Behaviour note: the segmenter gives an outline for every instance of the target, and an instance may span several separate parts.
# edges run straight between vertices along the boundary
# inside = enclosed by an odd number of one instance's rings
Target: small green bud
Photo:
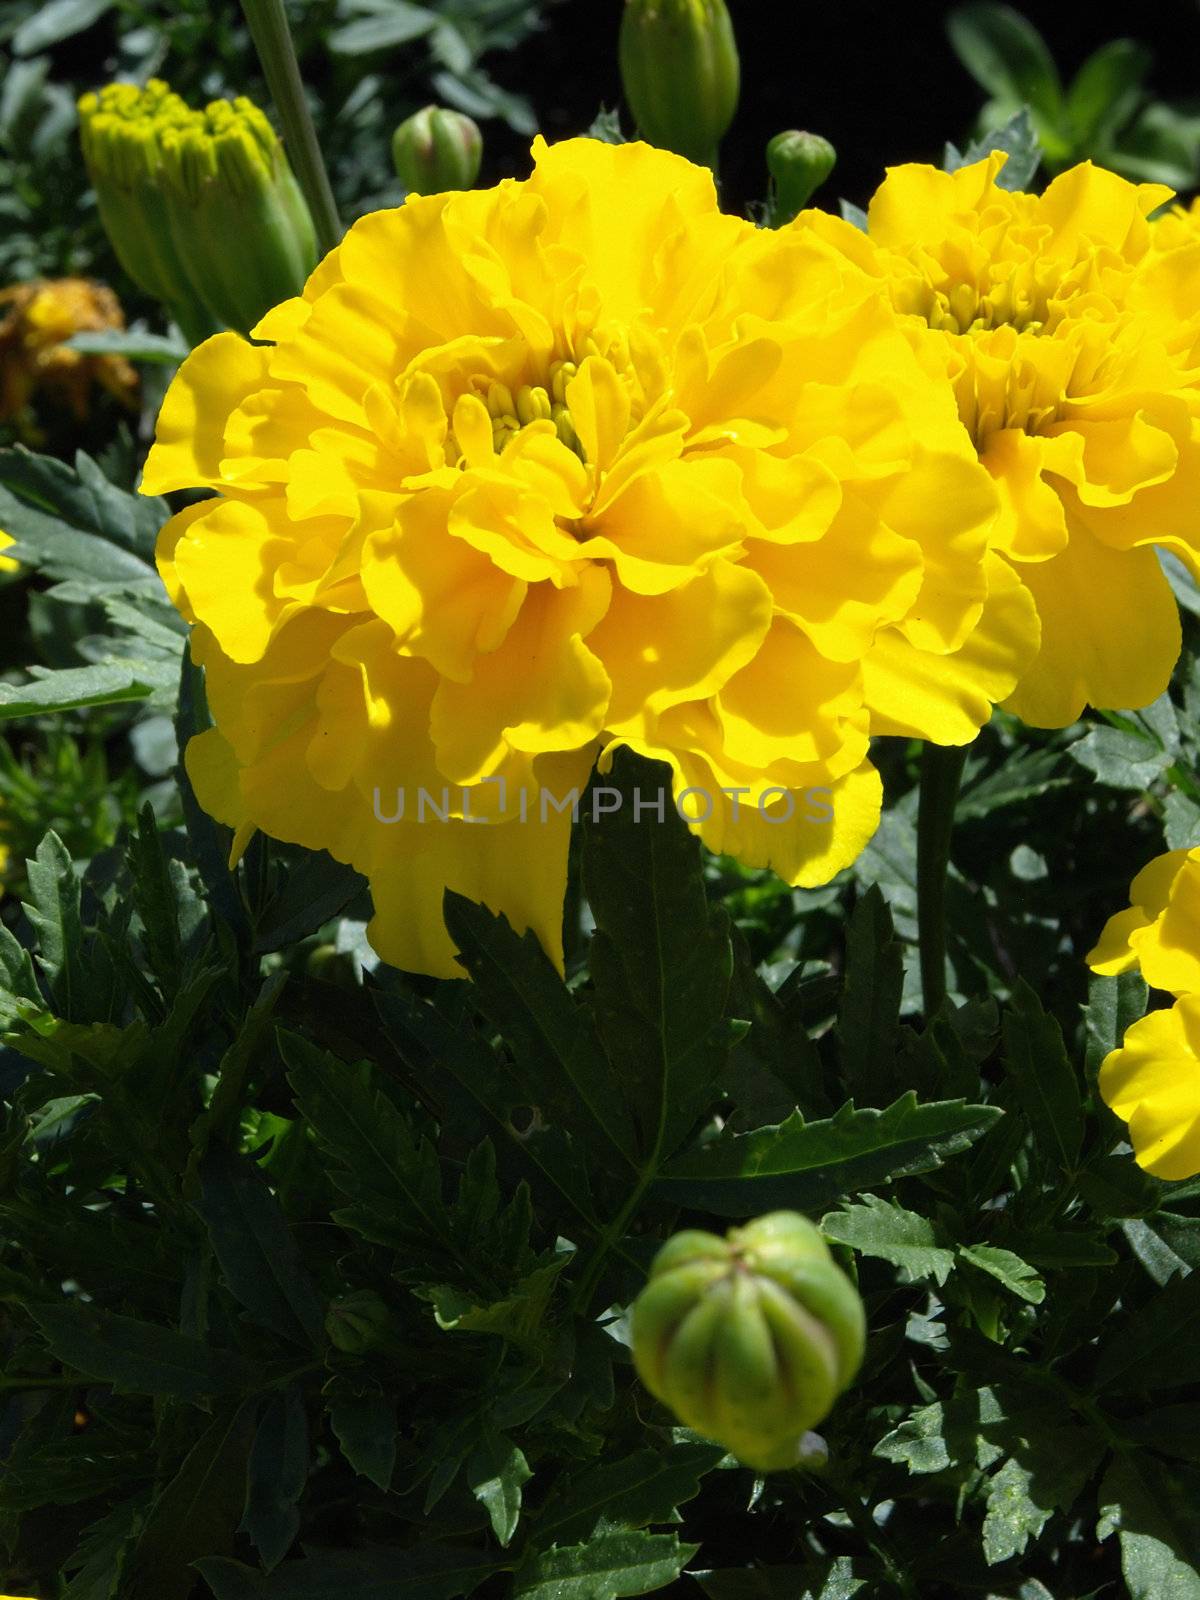
[[[429,104],[401,123],[393,133],[392,148],[395,171],[408,192],[423,195],[470,189],[478,176],[482,158],[482,137],[476,122],[462,113]]]
[[[362,1289],[340,1296],[331,1302],[325,1320],[325,1328],[331,1342],[338,1350],[348,1354],[361,1355],[379,1346],[386,1337],[392,1321],[391,1312],[380,1296],[374,1290]]]
[[[776,135],[767,145],[766,159],[771,178],[770,220],[772,226],[779,227],[789,222],[805,207],[813,193],[828,179],[836,163],[836,152],[830,142],[817,134],[796,130],[789,130]]]
[[[632,1346],[635,1365],[644,1385],[688,1426],[718,1441],[747,1464],[763,1472],[807,1464],[815,1453],[809,1430],[824,1418],[859,1369],[865,1341],[865,1316],[858,1292],[834,1262],[818,1228],[797,1213],[777,1212],[730,1231],[725,1238],[695,1230],[676,1235],[663,1246],[632,1309]]]
[[[626,0],[619,36],[619,61],[625,95],[642,137],[654,145],[676,152],[699,164],[715,166],[719,142],[730,125],[739,100],[740,66],[735,38],[725,0]]]

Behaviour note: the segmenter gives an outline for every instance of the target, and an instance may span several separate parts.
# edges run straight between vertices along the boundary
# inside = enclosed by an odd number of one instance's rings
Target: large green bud
[[[719,142],[729,126],[738,103],[740,68],[735,38],[725,0],[626,0],[619,38],[620,69],[626,98],[644,140],[697,162],[715,167]]]
[[[670,1238],[655,1258],[648,1283],[632,1307],[633,1358],[642,1381],[684,1424],[720,1443],[745,1463],[763,1472],[797,1466],[805,1458],[805,1434],[823,1419],[858,1370],[864,1349],[865,1317],[859,1293],[834,1262],[818,1228],[795,1212],[775,1212],[729,1232],[725,1238],[693,1229]]]
[[[767,145],[766,160],[771,179],[770,225],[777,228],[791,221],[807,204],[813,193],[828,179],[836,163],[836,152],[831,143],[819,135],[799,130],[789,130],[774,136]]]
[[[392,142],[393,161],[398,176],[408,192],[423,195],[470,189],[478,176],[482,158],[482,136],[476,123],[465,114],[428,104],[396,127]]]
[[[360,1355],[387,1344],[392,1326],[392,1315],[386,1304],[374,1290],[363,1289],[342,1294],[330,1303],[325,1320],[326,1332],[335,1348],[345,1353]]]
[[[145,89],[116,83],[80,100],[81,142],[105,227],[123,266],[142,287],[165,303],[193,343],[223,326],[247,333],[270,307],[299,293],[318,258],[312,221],[281,144],[262,110],[245,98],[213,101],[202,111],[192,110],[160,80],[152,80]]]

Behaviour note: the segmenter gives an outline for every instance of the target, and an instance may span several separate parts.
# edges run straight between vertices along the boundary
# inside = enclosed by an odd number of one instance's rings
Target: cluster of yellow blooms
[[[803,886],[825,882],[858,855],[877,825],[881,786],[867,755],[871,735],[899,733],[953,746],[968,743],[999,702],[1041,727],[1066,726],[1084,708],[1144,705],[1164,690],[1179,649],[1179,619],[1153,545],[1200,557],[1200,225],[1183,214],[1151,222],[1170,192],[1082,165],[1034,196],[1000,189],[1001,155],[951,174],[916,165],[892,170],[870,208],[868,234],[816,211],[773,233],[720,212],[709,172],[647,145],[537,141],[530,180],[423,198],[360,219],[294,297],[269,312],[246,339],[219,333],[185,361],[165,401],[143,488],[217,490],[173,518],[160,537],[159,567],[192,632],[216,725],[190,743],[187,767],[202,803],[245,841],[254,830],[333,853],[369,876],[376,909],[370,937],[383,958],[412,971],[458,975],[440,907],[447,885],[534,931],[557,962],[572,794],[623,745],[669,764],[679,806],[706,844]],[[431,817],[411,804],[420,791],[438,799]]]
[[[1097,973],[1110,976],[1137,969],[1149,985],[1175,995],[1174,1006],[1152,1012],[1128,1028],[1122,1046],[1107,1055],[1101,1066],[1099,1084],[1104,1099],[1128,1124],[1138,1163],[1165,1180],[1185,1178],[1200,1172],[1200,848],[1174,850],[1154,860],[1132,880],[1129,907],[1110,918],[1087,961]]]
[[[81,421],[87,414],[93,387],[98,385],[128,407],[136,402],[138,378],[130,363],[120,355],[88,355],[70,348],[67,342],[77,333],[124,329],[124,315],[115,294],[106,285],[79,278],[38,280],[0,290],[0,423],[17,422],[28,439],[39,438],[30,407],[38,397],[56,399]]]

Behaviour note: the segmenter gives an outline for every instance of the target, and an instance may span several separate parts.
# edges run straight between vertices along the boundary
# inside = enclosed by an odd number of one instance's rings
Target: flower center
[[[557,360],[549,367],[547,386],[523,385],[514,392],[509,386],[496,381],[489,382],[482,396],[492,419],[493,444],[498,454],[527,425],[540,420],[552,420],[560,441],[582,458],[583,453],[566,401],[566,385],[578,370],[575,361]]]
[[[1034,284],[1019,284],[1017,273],[981,292],[977,285],[966,282],[959,283],[947,290],[930,289],[928,302],[921,312],[931,327],[955,334],[974,334],[1007,325],[1019,332],[1042,332],[1047,315],[1044,297],[1037,293]]]

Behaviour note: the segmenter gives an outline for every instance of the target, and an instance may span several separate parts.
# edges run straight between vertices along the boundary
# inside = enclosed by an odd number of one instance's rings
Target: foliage
[[[992,0],[975,0],[952,11],[947,23],[951,44],[962,63],[990,97],[979,115],[983,132],[1002,126],[1024,106],[1028,107],[1051,174],[1090,158],[1134,181],[1151,181],[1186,190],[1195,187],[1200,176],[1200,116],[1194,110],[1153,98],[1147,86],[1154,55],[1142,44],[1130,38],[1113,39],[1089,56],[1066,87],[1041,34],[1021,12]]]
[[[1098,875],[1117,835],[1155,848],[1195,793],[1197,670],[1189,654],[1170,702],[1118,725],[1037,737],[1000,715],[972,756],[959,811],[951,1001],[927,1026],[913,1018],[911,750],[899,740],[883,747],[892,805],[877,844],[829,892],[803,896],[700,852],[679,821],[633,827],[631,807],[582,822],[581,871],[595,932],[575,936],[565,984],[533,942],[481,907],[452,899],[447,912],[473,984],[403,979],[362,947],[362,881],[330,861],[258,839],[231,872],[223,833],[185,798],[185,821],[125,820],[119,841],[46,833],[0,938],[6,1112],[0,1173],[7,1452],[0,1507],[9,1588],[51,1596],[189,1596],[196,1581],[219,1600],[332,1593],[515,1596],[851,1594],[856,1584],[923,1596],[1089,1592],[1121,1571],[1131,1596],[1197,1583],[1189,1390],[1200,1375],[1182,1333],[1196,1313],[1200,1184],[1164,1185],[1137,1172],[1091,1087],[1096,1063],[1146,1000],[1127,980],[1096,980],[1081,1016],[1079,951],[1126,880],[1129,849]],[[825,1425],[826,1467],[756,1479],[655,1406],[633,1378],[623,1316],[659,1239],[682,1224],[717,1227],[782,1205],[808,1210],[857,1270],[871,1325],[865,1372]],[[11,531],[38,553],[60,639],[80,614],[132,606],[152,639],[158,605],[116,489],[29,455],[0,461]],[[148,699],[65,713],[107,727],[111,762],[144,787],[130,744],[174,695],[153,687]],[[384,1308],[354,1350],[330,1339],[326,1313],[363,1291]],[[190,668],[175,715],[181,742],[204,714]],[[89,666],[41,679],[77,709]],[[828,966],[836,922],[852,904],[844,955]],[[79,784],[80,767],[50,765],[48,790]],[[628,789],[640,768],[625,760],[605,782]]]

